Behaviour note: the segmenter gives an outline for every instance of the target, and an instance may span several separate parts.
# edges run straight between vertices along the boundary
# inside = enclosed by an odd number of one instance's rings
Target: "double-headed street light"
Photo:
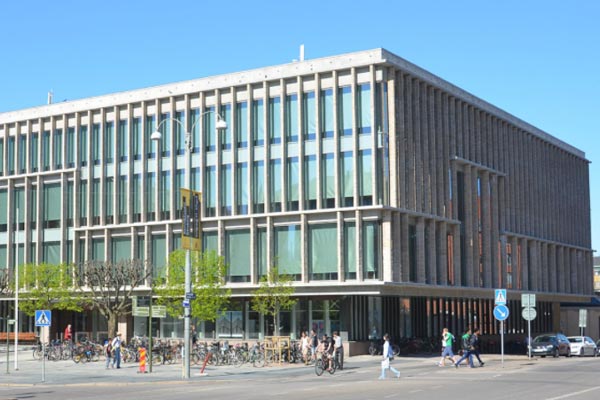
[[[181,129],[185,131],[185,181],[185,188],[191,190],[192,185],[191,172],[191,151],[193,147],[192,143],[193,139],[191,133],[198,122],[201,121],[203,116],[215,112],[217,120],[216,125],[217,132],[227,128],[227,123],[219,114],[212,110],[210,110],[200,114],[198,118],[187,132],[183,123],[176,119],[170,117],[161,121],[154,132],[151,135],[151,140],[158,141],[162,140],[162,135],[160,131],[161,125],[167,121],[171,120],[177,123]],[[184,379],[190,379],[190,329],[191,307],[184,307]],[[184,300],[187,293],[192,293],[191,274],[191,256],[190,249],[187,247],[185,259],[185,289]]]

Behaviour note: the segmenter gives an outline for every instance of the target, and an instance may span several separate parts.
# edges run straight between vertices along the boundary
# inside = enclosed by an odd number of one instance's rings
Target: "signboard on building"
[[[200,251],[201,249],[201,227],[200,223],[201,211],[201,193],[186,189],[180,189],[182,209],[182,249]]]

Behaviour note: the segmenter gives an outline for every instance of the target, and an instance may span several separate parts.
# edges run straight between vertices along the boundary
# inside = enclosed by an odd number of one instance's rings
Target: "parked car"
[[[558,357],[562,355],[569,357],[571,356],[571,352],[570,343],[566,336],[560,333],[548,333],[537,336],[532,342],[531,351],[532,355],[544,357],[549,356]]]
[[[586,336],[569,336],[568,339],[570,343],[571,354],[581,356],[597,356],[597,346],[591,338]]]

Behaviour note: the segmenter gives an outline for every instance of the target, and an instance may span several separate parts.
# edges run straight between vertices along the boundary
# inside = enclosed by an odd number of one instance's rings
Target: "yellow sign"
[[[200,219],[201,215],[201,192],[197,192],[187,189],[180,189],[182,203],[182,249],[200,251],[201,249],[201,223]]]

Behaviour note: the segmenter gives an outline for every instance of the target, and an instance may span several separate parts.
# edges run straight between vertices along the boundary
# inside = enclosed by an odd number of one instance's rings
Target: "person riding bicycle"
[[[328,370],[331,370],[333,365],[334,343],[333,339],[328,337],[327,334],[323,334],[322,345],[323,345],[322,350],[323,348],[323,357],[327,357],[328,361]]]

